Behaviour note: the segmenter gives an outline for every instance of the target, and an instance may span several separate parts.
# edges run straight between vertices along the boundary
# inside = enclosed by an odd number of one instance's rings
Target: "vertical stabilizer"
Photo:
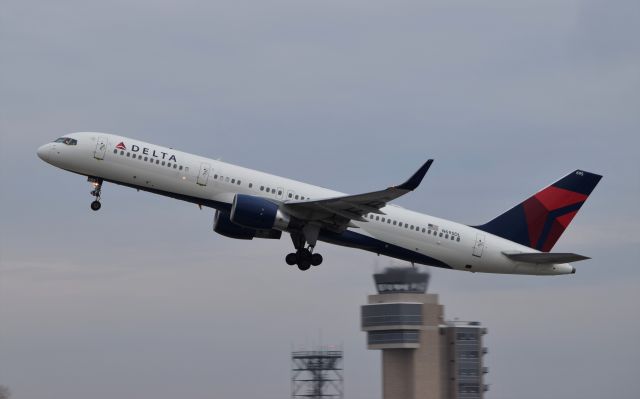
[[[473,227],[544,252],[550,251],[603,176],[580,170],[576,170],[499,216],[484,225]]]

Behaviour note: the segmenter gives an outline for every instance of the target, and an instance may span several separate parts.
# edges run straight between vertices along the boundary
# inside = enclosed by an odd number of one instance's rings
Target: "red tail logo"
[[[115,146],[116,149],[125,150],[126,150],[126,147],[124,143],[122,142],[121,142]]]
[[[527,200],[523,204],[529,234],[530,244],[529,246],[546,252],[550,251],[561,235],[567,227],[588,196],[588,195],[575,192],[561,188],[550,186]]]

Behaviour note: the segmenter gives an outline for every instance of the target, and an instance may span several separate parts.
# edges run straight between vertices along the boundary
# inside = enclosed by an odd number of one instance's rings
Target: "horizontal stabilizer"
[[[533,253],[511,252],[505,252],[503,254],[514,261],[541,264],[551,264],[568,263],[589,259],[591,258],[582,255],[571,253]]]

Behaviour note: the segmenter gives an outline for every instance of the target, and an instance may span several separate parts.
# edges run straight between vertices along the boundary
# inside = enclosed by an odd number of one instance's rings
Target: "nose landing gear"
[[[96,201],[91,202],[90,206],[92,210],[96,211],[100,209],[101,208],[101,204],[98,200],[94,200]]]
[[[92,187],[92,191],[89,193],[96,198],[95,199],[90,206],[93,211],[98,211],[101,207],[100,199],[103,180],[99,178],[89,177],[88,180]]]

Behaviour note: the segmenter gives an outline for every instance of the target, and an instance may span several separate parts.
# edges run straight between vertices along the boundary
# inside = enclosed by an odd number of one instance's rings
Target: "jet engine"
[[[239,239],[250,240],[255,237],[269,239],[280,239],[282,232],[280,231],[271,229],[267,230],[257,230],[244,227],[234,223],[230,219],[230,215],[227,213],[216,211],[214,218],[213,230],[217,233],[230,238]]]
[[[268,230],[275,229],[281,231],[286,230],[290,222],[290,217],[279,209],[279,205],[265,198],[250,195],[240,194],[236,194],[234,198],[230,215],[231,222],[246,228],[258,230]]]

